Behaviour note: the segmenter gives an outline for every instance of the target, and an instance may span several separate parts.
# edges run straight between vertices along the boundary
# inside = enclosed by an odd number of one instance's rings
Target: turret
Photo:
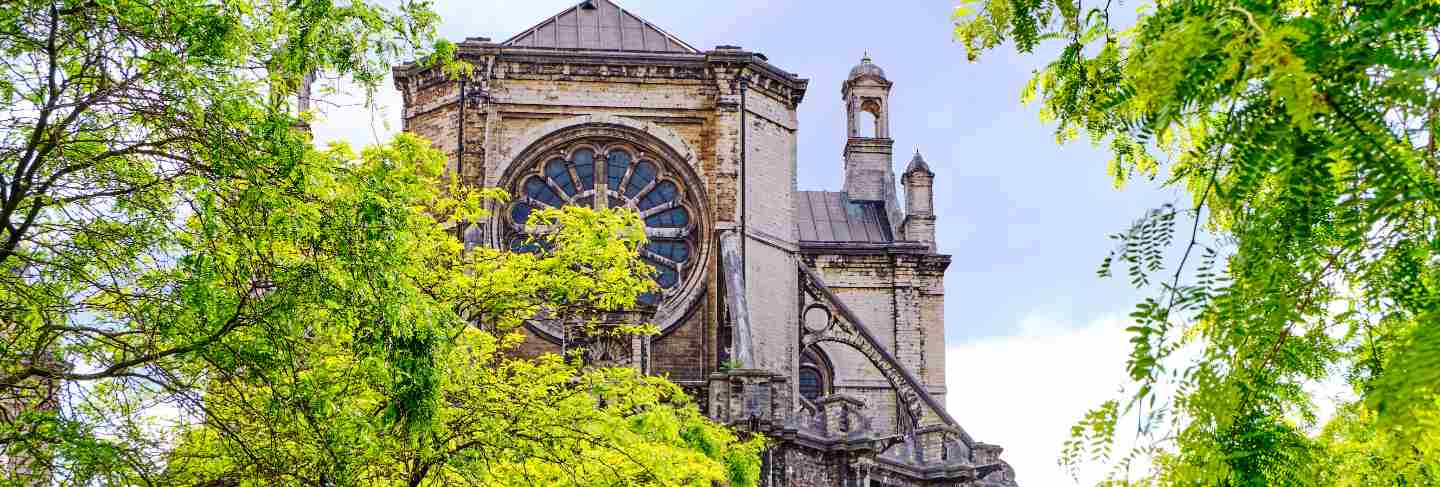
[[[884,201],[889,206],[894,200],[894,177],[892,167],[892,141],[889,134],[888,99],[892,83],[886,78],[883,70],[866,55],[859,64],[854,67],[842,87],[842,97],[847,107],[847,141],[844,152],[845,168],[844,188],[851,200],[864,201]]]
[[[884,70],[874,63],[867,54],[852,70],[842,86],[842,98],[847,105],[847,140],[844,151],[845,169],[844,189],[851,201],[867,201],[883,203],[892,234],[899,235],[902,213],[898,203],[892,160],[893,141],[890,137],[889,124],[889,94],[893,84],[886,78]]]
[[[901,229],[906,240],[923,242],[929,245],[931,250],[935,251],[935,219],[933,201],[933,186],[934,174],[917,149],[915,154],[902,176],[902,183],[905,189],[906,200],[905,219]]]
[[[884,70],[873,62],[867,53],[858,64],[852,68],[846,81],[842,86],[842,98],[847,104],[848,126],[849,138],[880,139],[889,139],[888,100],[890,88],[894,85],[886,77]]]

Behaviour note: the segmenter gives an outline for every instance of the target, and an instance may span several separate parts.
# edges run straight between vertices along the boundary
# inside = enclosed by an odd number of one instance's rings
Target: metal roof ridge
[[[539,30],[548,24],[558,25],[560,17],[572,12],[576,12],[577,18],[582,7],[600,2],[605,2],[620,12],[620,14],[629,16],[638,22],[644,27],[648,27],[666,39],[687,50],[689,54],[701,54],[700,50],[655,24],[627,10],[613,0],[585,0],[561,11],[535,24],[500,43],[500,45],[510,47],[545,47],[543,46],[521,46],[513,43],[532,34],[537,34]],[[638,52],[674,52],[672,51],[655,51],[643,50],[635,51],[624,49],[623,45],[614,51]],[[591,50],[588,48],[578,47],[574,49]],[[554,46],[558,49],[571,49]],[[624,27],[617,24],[617,28]]]

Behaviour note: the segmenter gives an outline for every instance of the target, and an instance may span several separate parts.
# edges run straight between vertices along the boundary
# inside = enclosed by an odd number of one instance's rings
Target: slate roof
[[[843,242],[888,243],[894,240],[882,201],[851,201],[845,192],[813,191],[798,191],[795,206],[796,224],[801,242]]]
[[[700,53],[694,47],[654,25],[630,13],[609,0],[586,0],[542,22],[502,43],[506,46],[523,47],[643,52]]]

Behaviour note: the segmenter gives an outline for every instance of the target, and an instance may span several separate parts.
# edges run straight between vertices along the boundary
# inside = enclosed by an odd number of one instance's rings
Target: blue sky
[[[845,120],[839,89],[850,68],[867,52],[895,84],[891,102],[891,129],[898,172],[918,147],[935,171],[940,250],[955,256],[948,275],[947,340],[964,341],[1011,334],[1018,316],[1038,309],[1083,321],[1128,308],[1133,299],[1124,282],[1096,280],[1094,270],[1109,249],[1108,234],[1124,229],[1137,215],[1175,196],[1144,191],[1144,183],[1116,192],[1105,170],[1106,155],[1085,141],[1058,146],[1051,127],[1040,123],[1036,107],[1019,103],[1019,90],[1045,57],[1017,55],[1007,50],[990,51],[977,63],[967,63],[963,47],[951,39],[953,1],[745,0],[698,2],[683,0],[618,0],[618,4],[703,50],[727,44],[766,54],[773,64],[811,80],[809,91],[799,110],[799,185],[801,189],[838,189],[841,185]],[[436,7],[444,20],[441,35],[458,40],[468,36],[488,36],[499,42],[575,3],[571,0],[541,0],[473,2],[438,0]]]
[[[1094,271],[1112,245],[1106,235],[1123,230],[1147,209],[1183,198],[1143,181],[1117,192],[1105,170],[1106,154],[1083,141],[1057,146],[1052,127],[1039,122],[1036,107],[1019,103],[1019,90],[1047,56],[1021,56],[1004,49],[986,53],[978,63],[967,63],[963,47],[951,40],[951,1],[769,0],[696,1],[682,0],[616,0],[622,6],[703,50],[730,44],[766,54],[773,64],[811,80],[809,91],[799,110],[799,184],[802,189],[839,189],[845,124],[839,92],[841,82],[866,51],[894,83],[890,117],[898,172],[918,147],[936,173],[937,240],[941,251],[954,257],[946,279],[947,362],[950,412],[979,440],[1006,446],[1006,458],[1017,468],[1022,485],[1045,486],[1069,483],[1054,463],[1070,423],[1118,389],[1127,348],[1123,319],[1138,296],[1123,280],[1099,280]],[[571,5],[577,0],[437,1],[444,36],[454,40],[483,35],[501,41]],[[398,125],[398,95],[388,88],[378,100],[390,109],[371,119],[333,108],[316,127],[318,137],[364,143]]]

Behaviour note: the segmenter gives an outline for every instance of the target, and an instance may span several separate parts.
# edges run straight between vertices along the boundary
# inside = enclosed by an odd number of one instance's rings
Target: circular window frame
[[[612,315],[615,321],[646,320],[660,328],[662,335],[672,331],[697,305],[705,287],[711,256],[711,219],[705,187],[692,166],[690,159],[663,142],[643,132],[627,127],[605,124],[588,124],[559,130],[537,140],[513,160],[498,180],[499,186],[511,192],[513,200],[495,208],[491,218],[490,244],[499,248],[510,248],[511,239],[541,230],[514,221],[510,210],[518,203],[534,203],[523,192],[523,185],[533,177],[539,177],[567,205],[591,198],[591,207],[601,207],[594,201],[603,180],[607,191],[606,207],[610,207],[610,198],[618,198],[622,206],[639,211],[639,202],[662,183],[671,182],[677,192],[673,200],[664,202],[642,212],[642,216],[652,216],[682,207],[689,219],[683,227],[655,228],[647,225],[647,234],[665,233],[664,240],[681,242],[685,246],[689,260],[677,263],[643,248],[644,258],[672,266],[678,276],[675,286],[663,290],[656,303]],[[619,190],[610,189],[607,175],[601,168],[606,165],[612,150],[628,151],[630,158],[626,173],[619,182]],[[576,179],[574,155],[583,148],[592,151],[594,167],[590,189],[582,189]],[[576,192],[572,195],[555,186],[545,172],[550,163],[557,159],[564,160],[572,183],[576,185]],[[626,197],[631,175],[642,162],[653,164],[656,172],[649,184]],[[526,325],[552,341],[562,339],[563,329],[555,320],[541,317],[531,321]]]

